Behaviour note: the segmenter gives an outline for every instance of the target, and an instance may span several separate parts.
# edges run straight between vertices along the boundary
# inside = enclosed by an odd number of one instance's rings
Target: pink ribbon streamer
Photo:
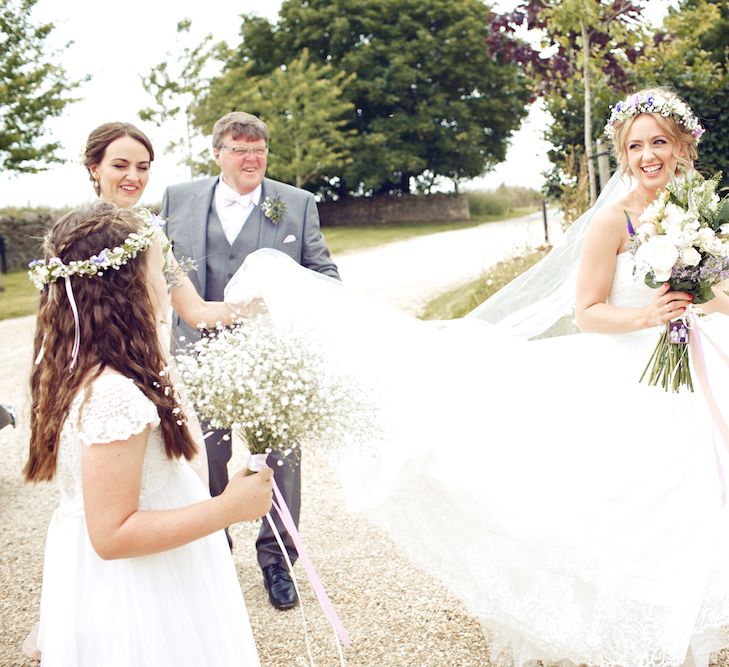
[[[713,395],[707,373],[701,337],[704,336],[717,352],[724,363],[729,367],[729,358],[706,332],[700,324],[698,318],[694,315],[688,315],[692,331],[689,342],[693,357],[694,364],[704,396],[715,423],[728,451],[729,449],[729,428],[719,408]],[[720,483],[722,501],[722,505],[726,505],[727,497],[726,483],[719,453],[714,443],[714,450]]]
[[[272,505],[292,539],[297,552],[322,611],[329,622],[337,638],[337,647],[341,666],[345,665],[344,657],[341,651],[340,642],[346,647],[350,646],[350,640],[347,632],[337,614],[311,561],[308,556],[289,509],[274,478],[273,481],[273,490],[275,498]],[[282,540],[269,512],[266,517],[289,569],[296,591],[300,595],[290,559]],[[266,467],[267,454],[254,454],[249,457],[247,467],[252,471],[259,471]],[[302,608],[302,615],[310,664],[314,665],[308,638],[308,633],[306,627],[306,619]]]
[[[334,607],[324,588],[319,576],[309,558],[289,510],[275,480],[273,480],[273,488],[275,499],[273,506],[291,537],[308,578],[318,600],[320,607],[334,629],[343,645],[347,648],[351,643],[347,632],[338,616]]]

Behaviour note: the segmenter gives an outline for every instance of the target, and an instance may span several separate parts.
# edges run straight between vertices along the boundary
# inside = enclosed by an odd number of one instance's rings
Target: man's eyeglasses
[[[218,150],[226,150],[236,157],[243,157],[252,156],[257,158],[261,158],[266,156],[268,152],[268,147],[247,148],[245,147],[233,147],[225,145],[221,145]]]

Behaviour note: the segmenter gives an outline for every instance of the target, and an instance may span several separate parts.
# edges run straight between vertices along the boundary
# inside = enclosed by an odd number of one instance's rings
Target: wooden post
[[[547,215],[546,200],[544,197],[542,200],[542,211],[544,231],[545,241],[545,245],[549,245],[548,221]]]

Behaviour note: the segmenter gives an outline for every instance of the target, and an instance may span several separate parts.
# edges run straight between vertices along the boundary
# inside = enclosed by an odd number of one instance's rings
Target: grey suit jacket
[[[287,209],[277,224],[264,217],[259,204],[249,216],[261,216],[261,230],[257,247],[251,248],[251,252],[260,248],[273,248],[284,252],[304,267],[339,279],[339,274],[320,231],[319,217],[315,199],[310,192],[265,177],[262,186],[261,204],[267,197],[273,199],[280,198]],[[190,273],[189,277],[199,293],[204,297],[206,286],[206,230],[209,211],[219,176],[168,187],[164,194],[161,215],[166,221],[166,232],[173,244],[174,253],[178,257],[192,258],[197,264],[197,270]],[[173,325],[175,338],[184,335],[188,341],[196,339],[199,335],[175,315]]]

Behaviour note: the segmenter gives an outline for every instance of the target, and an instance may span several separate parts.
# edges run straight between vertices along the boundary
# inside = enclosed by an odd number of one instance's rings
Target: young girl
[[[271,500],[271,471],[235,475],[221,495],[213,499],[187,463],[196,450],[165,369],[166,361],[157,331],[169,307],[160,232],[155,221],[145,223],[134,213],[103,201],[65,215],[53,226],[46,240],[46,260],[35,262],[30,274],[42,289],[35,342],[36,363],[31,375],[32,403],[30,455],[24,471],[27,481],[58,479],[62,499],[49,528],[46,546],[38,643],[44,667],[132,665],[179,666],[259,665],[258,659],[237,577],[222,528],[234,522],[252,520],[268,512]]]

